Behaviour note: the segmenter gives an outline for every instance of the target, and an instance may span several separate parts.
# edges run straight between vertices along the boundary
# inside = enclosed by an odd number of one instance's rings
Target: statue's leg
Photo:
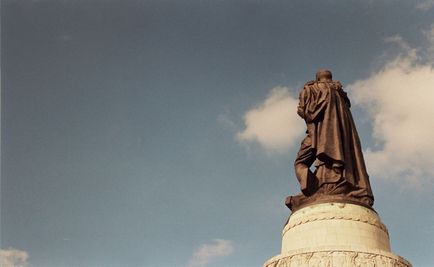
[[[317,186],[317,181],[316,177],[309,168],[314,162],[316,158],[316,154],[314,149],[312,147],[312,143],[311,138],[312,137],[308,136],[302,141],[301,146],[294,164],[295,173],[297,178],[300,183],[302,193],[306,196],[309,196],[316,192],[315,191]]]

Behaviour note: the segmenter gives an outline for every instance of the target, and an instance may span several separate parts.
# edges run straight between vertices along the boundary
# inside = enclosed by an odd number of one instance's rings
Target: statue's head
[[[326,69],[320,69],[316,74],[316,81],[326,82],[327,81],[332,81],[332,75],[331,71],[330,71]]]

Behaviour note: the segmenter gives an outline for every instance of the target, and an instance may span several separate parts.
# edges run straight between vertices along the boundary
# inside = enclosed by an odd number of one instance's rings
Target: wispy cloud
[[[286,87],[276,87],[271,90],[264,101],[246,112],[244,116],[245,129],[237,133],[237,140],[245,144],[258,144],[269,153],[282,153],[286,152],[298,141],[299,141],[305,130],[304,122],[296,113],[296,108],[299,101],[290,94],[290,88]]]
[[[410,48],[401,37],[397,36],[393,38],[403,49],[403,53],[388,62],[379,70],[366,79],[356,81],[347,87],[350,91],[353,102],[368,110],[373,123],[373,137],[378,143],[380,148],[369,147],[365,153],[368,169],[371,176],[391,178],[403,177],[417,185],[423,179],[434,180],[434,144],[431,140],[434,135],[434,75],[433,62],[422,61],[418,54],[426,51]],[[429,49],[434,47],[434,31],[432,27],[430,30],[425,32]]]
[[[217,121],[221,126],[227,130],[236,132],[237,127],[235,123],[229,116],[229,112],[227,111],[226,111],[223,113],[218,115],[217,120]]]
[[[398,45],[406,54],[410,54],[414,55],[414,52],[415,54],[417,50],[411,47],[408,43],[408,42],[403,39],[403,37],[397,34],[396,35],[390,36],[385,38],[384,41],[387,43],[394,43]]]
[[[434,58],[434,25],[433,23],[429,29],[423,31],[424,34],[427,41],[427,45],[425,46],[427,51],[426,56],[430,59]]]
[[[12,248],[8,248],[6,249],[0,249],[0,266],[3,267],[27,267],[28,265],[28,261],[27,263],[28,257],[28,253],[25,251],[20,250]]]
[[[211,242],[206,244],[201,245],[193,254],[187,265],[189,267],[203,267],[220,258],[228,256],[232,254],[234,250],[232,242],[233,241],[220,239],[216,239]]]
[[[434,0],[424,0],[420,1],[420,2],[416,4],[416,9],[418,9],[423,11],[427,11],[434,7]]]

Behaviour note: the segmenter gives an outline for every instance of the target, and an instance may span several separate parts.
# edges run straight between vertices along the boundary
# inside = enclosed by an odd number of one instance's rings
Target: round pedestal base
[[[372,209],[360,205],[333,202],[310,205],[293,212],[283,230],[281,254],[264,263],[264,267],[274,267],[307,266],[323,267],[340,266],[391,266],[412,266],[409,262],[391,252],[388,232],[386,227],[381,221],[377,213]]]

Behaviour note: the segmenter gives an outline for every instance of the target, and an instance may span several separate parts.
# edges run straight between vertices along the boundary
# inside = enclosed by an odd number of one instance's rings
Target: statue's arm
[[[304,106],[303,106],[301,101],[300,100],[297,108],[297,113],[300,117],[304,119]]]
[[[305,110],[306,112],[306,106],[308,101],[309,95],[309,89],[308,87],[304,87],[300,92],[299,97],[299,101],[297,109],[297,113],[301,118],[305,119],[306,115]]]
[[[324,92],[320,94],[312,92],[313,88],[308,84],[307,84],[300,93],[299,100],[299,104],[297,110],[298,115],[302,117],[307,123],[311,123],[316,121],[320,119],[323,111],[328,103],[328,93]]]

